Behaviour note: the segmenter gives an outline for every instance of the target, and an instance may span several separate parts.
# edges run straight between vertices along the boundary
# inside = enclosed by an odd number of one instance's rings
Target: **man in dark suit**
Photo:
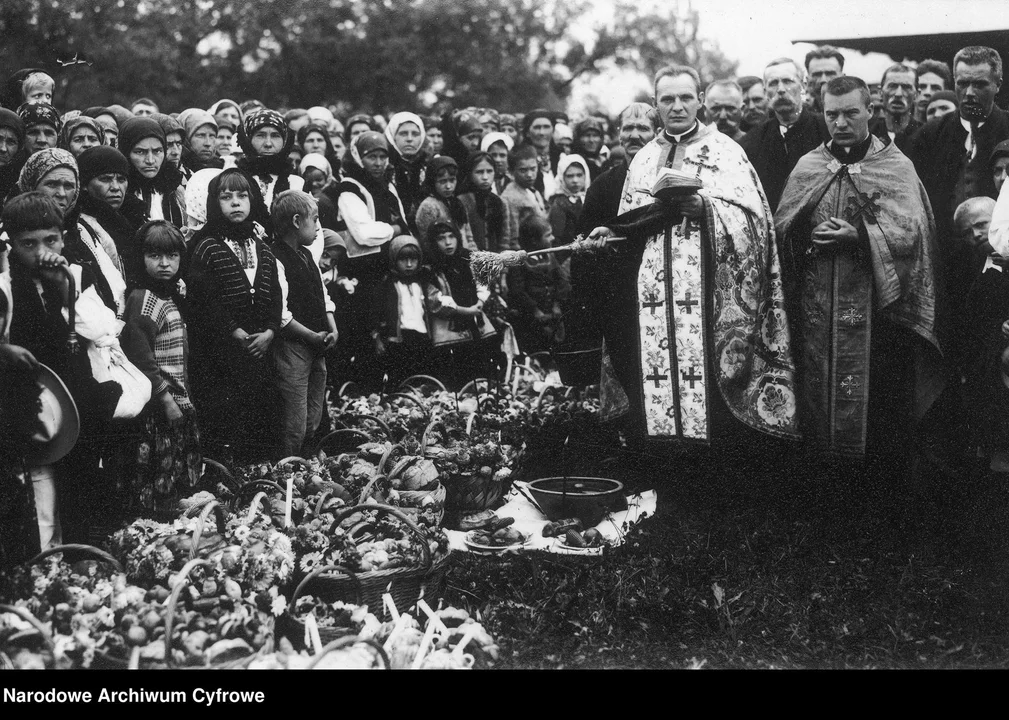
[[[907,154],[911,139],[916,131],[923,125],[912,117],[917,94],[916,87],[915,71],[905,65],[899,63],[890,66],[884,73],[881,82],[881,96],[883,108],[883,116],[870,120],[869,127],[870,133],[881,139],[886,146],[892,142],[903,152]]]
[[[993,176],[989,166],[989,160],[996,145],[1009,137],[1009,117],[993,103],[1002,82],[1002,60],[996,49],[980,46],[969,46],[958,51],[954,59],[954,84],[960,105],[958,111],[928,123],[912,138],[908,153],[929,196],[936,224],[937,242],[942,262],[942,280],[946,283],[952,313],[958,312],[972,280],[970,257],[965,257],[953,227],[953,216],[957,207],[966,199],[981,196],[996,197]]]
[[[770,99],[771,115],[769,119],[753,128],[740,142],[750,162],[757,172],[772,211],[776,209],[789,174],[801,157],[831,138],[822,116],[804,108],[802,100],[804,70],[791,59],[783,57],[772,61],[764,70],[764,88]]]

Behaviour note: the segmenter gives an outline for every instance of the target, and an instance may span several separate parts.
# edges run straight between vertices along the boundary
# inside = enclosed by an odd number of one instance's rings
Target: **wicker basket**
[[[388,655],[382,646],[374,640],[368,639],[363,639],[356,636],[348,636],[334,640],[323,647],[321,651],[312,660],[306,669],[316,669],[321,660],[332,651],[359,644],[364,644],[369,646],[383,662],[383,669],[387,670],[391,670],[391,664]]]
[[[356,574],[339,565],[325,565],[317,568],[304,577],[291,596],[287,611],[277,619],[277,632],[287,638],[295,648],[300,650],[305,647],[304,639],[306,626],[304,621],[294,615],[293,611],[297,601],[307,587],[320,576],[324,573],[333,571],[346,574],[356,582],[357,596],[354,604],[361,604],[361,587]],[[350,628],[327,627],[319,626],[318,631],[322,643],[326,644],[343,637],[354,635],[354,630]]]
[[[335,518],[336,524],[357,512],[375,510],[393,515],[403,522],[421,542],[423,557],[420,567],[396,568],[357,573],[353,576],[346,574],[320,574],[314,580],[318,586],[314,594],[325,602],[333,602],[339,600],[367,605],[372,612],[381,619],[388,619],[388,613],[382,601],[383,594],[389,592],[397,608],[412,608],[421,597],[430,599],[440,597],[441,587],[452,554],[447,554],[435,562],[432,561],[427,535],[413,521],[397,508],[378,504],[360,504],[343,510]]]
[[[48,629],[33,615],[24,608],[0,603],[0,614],[11,614],[15,615],[32,626],[32,630],[24,630],[7,635],[0,646],[0,670],[14,669],[14,666],[8,655],[9,648],[20,645],[39,643],[52,653],[54,649],[53,641]]]
[[[478,512],[493,508],[502,498],[507,482],[469,473],[451,476],[446,483],[446,508],[454,514],[465,514]]]

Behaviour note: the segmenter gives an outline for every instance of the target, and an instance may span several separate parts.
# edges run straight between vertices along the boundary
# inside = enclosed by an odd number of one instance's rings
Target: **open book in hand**
[[[668,198],[694,194],[703,186],[701,181],[697,176],[670,168],[664,168],[659,171],[658,176],[651,190],[651,195],[660,200]]]

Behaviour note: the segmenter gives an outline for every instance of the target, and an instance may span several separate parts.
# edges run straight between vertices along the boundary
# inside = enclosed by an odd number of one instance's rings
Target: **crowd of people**
[[[326,425],[325,392],[346,383],[391,392],[410,374],[435,374],[451,387],[500,373],[507,357],[551,350],[571,382],[600,383],[604,414],[647,436],[709,443],[756,434],[806,442],[839,455],[894,457],[918,443],[948,467],[967,457],[1006,464],[1003,321],[1009,320],[1009,279],[1003,280],[1003,254],[1009,257],[1009,221],[989,225],[994,214],[1009,215],[1009,193],[995,206],[1009,163],[1009,119],[993,102],[1002,80],[1001,58],[991,48],[964,47],[952,63],[894,64],[872,85],[844,74],[844,55],[825,45],[809,53],[804,66],[786,57],[770,61],[761,77],[719,80],[703,88],[695,69],[672,65],[655,78],[655,103],[631,103],[616,120],[541,110],[516,115],[474,106],[428,117],[409,112],[339,118],[324,106],[278,112],[253,99],[165,113],[154,100],[75,109],[53,107],[55,79],[32,67],[12,74],[0,110],[0,191],[6,259],[0,277],[0,348],[5,430],[20,438],[4,451],[7,529],[38,527],[35,547],[85,539],[94,518],[166,514],[199,477],[202,453],[241,462],[303,454]],[[61,456],[24,419],[42,365],[59,377],[79,411],[79,440]],[[470,253],[549,249],[589,237],[596,254],[553,254],[515,266],[487,286],[473,276]]]

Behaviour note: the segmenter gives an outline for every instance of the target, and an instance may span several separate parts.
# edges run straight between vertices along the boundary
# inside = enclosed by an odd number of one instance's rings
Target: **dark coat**
[[[883,141],[884,145],[889,145],[892,141],[907,156],[913,135],[924,125],[912,117],[905,128],[899,132],[895,133],[894,140],[890,138],[886,123],[886,119],[881,117],[871,119],[868,126],[869,132]]]
[[[772,211],[776,210],[789,174],[801,157],[821,144],[831,139],[822,115],[804,109],[797,120],[783,137],[779,129],[779,122],[773,114],[769,119],[752,129],[740,142],[750,162],[756,170]]]

